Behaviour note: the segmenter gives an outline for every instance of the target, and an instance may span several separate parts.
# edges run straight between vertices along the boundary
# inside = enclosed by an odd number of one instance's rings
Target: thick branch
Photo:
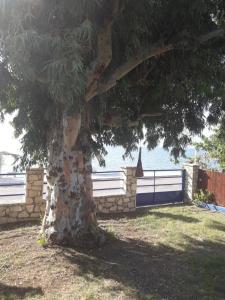
[[[117,68],[110,74],[106,75],[104,79],[99,82],[96,86],[95,90],[91,90],[93,92],[86,95],[86,101],[90,100],[97,95],[105,92],[109,90],[115,86],[120,79],[121,79],[143,62],[151,58],[156,57],[168,52],[172,51],[180,46],[181,42],[176,42],[178,43],[165,45],[162,43],[158,43],[153,46],[149,49],[145,50],[142,52],[138,53],[127,62],[123,64]],[[203,35],[196,40],[201,44],[205,43],[215,38],[221,37],[225,35],[225,29],[218,29]],[[182,41],[183,45],[187,44],[186,49],[190,49],[188,41]]]
[[[103,116],[103,120],[102,124],[105,126],[112,128],[116,128],[121,127],[122,123],[123,123],[123,119],[121,115],[111,114],[107,114]],[[139,125],[140,121],[144,119],[144,118],[153,117],[158,117],[162,115],[162,113],[158,113],[157,112],[153,113],[144,113],[140,115],[134,120],[128,120],[126,124],[126,126],[131,127],[135,127]]]
[[[113,0],[112,5],[111,14],[105,18],[100,31],[98,34],[97,49],[97,57],[92,67],[89,72],[88,76],[86,92],[85,98],[89,99],[94,91],[96,90],[98,82],[104,72],[110,63],[112,58],[112,27],[114,19],[118,11],[119,5],[119,0]]]

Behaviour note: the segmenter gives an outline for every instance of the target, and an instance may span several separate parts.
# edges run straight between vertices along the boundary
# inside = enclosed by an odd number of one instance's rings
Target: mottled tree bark
[[[49,145],[49,165],[47,173],[48,191],[45,216],[43,220],[42,233],[49,240],[55,243],[74,245],[92,245],[98,243],[104,242],[104,236],[97,224],[94,200],[93,197],[91,156],[91,152],[89,147],[87,135],[87,120],[81,121],[81,115],[77,114],[70,116],[64,115],[58,125],[54,128]]]

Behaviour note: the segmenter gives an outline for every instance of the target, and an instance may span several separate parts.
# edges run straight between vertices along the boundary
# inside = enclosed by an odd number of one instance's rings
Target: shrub
[[[214,197],[213,193],[209,192],[210,191],[200,189],[196,194],[195,192],[193,199],[193,203],[197,205],[201,204],[202,202],[204,203],[211,204],[209,203],[214,203]]]

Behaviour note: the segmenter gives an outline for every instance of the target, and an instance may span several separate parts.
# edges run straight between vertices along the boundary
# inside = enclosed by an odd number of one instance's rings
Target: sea
[[[149,170],[170,169],[177,169],[182,168],[182,165],[186,162],[189,157],[194,157],[195,153],[195,148],[186,148],[186,158],[180,158],[178,163],[176,165],[173,159],[170,155],[169,152],[160,147],[158,147],[153,150],[149,151],[146,147],[142,147],[142,161],[143,169]],[[136,151],[132,152],[132,157],[128,157],[124,160],[123,157],[125,150],[121,147],[113,147],[105,147],[108,153],[105,157],[105,167],[100,167],[97,159],[93,159],[92,164],[94,172],[99,171],[115,171],[120,170],[121,167],[133,166],[137,166],[138,154],[140,152]],[[0,173],[8,173],[13,172],[14,162],[14,158],[10,156],[2,156],[0,159]]]

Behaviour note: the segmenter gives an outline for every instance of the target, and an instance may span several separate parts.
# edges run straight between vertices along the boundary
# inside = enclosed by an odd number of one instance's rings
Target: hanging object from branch
[[[141,157],[142,150],[140,146],[139,151],[139,153],[137,165],[136,170],[135,176],[138,177],[142,177],[144,176]]]

